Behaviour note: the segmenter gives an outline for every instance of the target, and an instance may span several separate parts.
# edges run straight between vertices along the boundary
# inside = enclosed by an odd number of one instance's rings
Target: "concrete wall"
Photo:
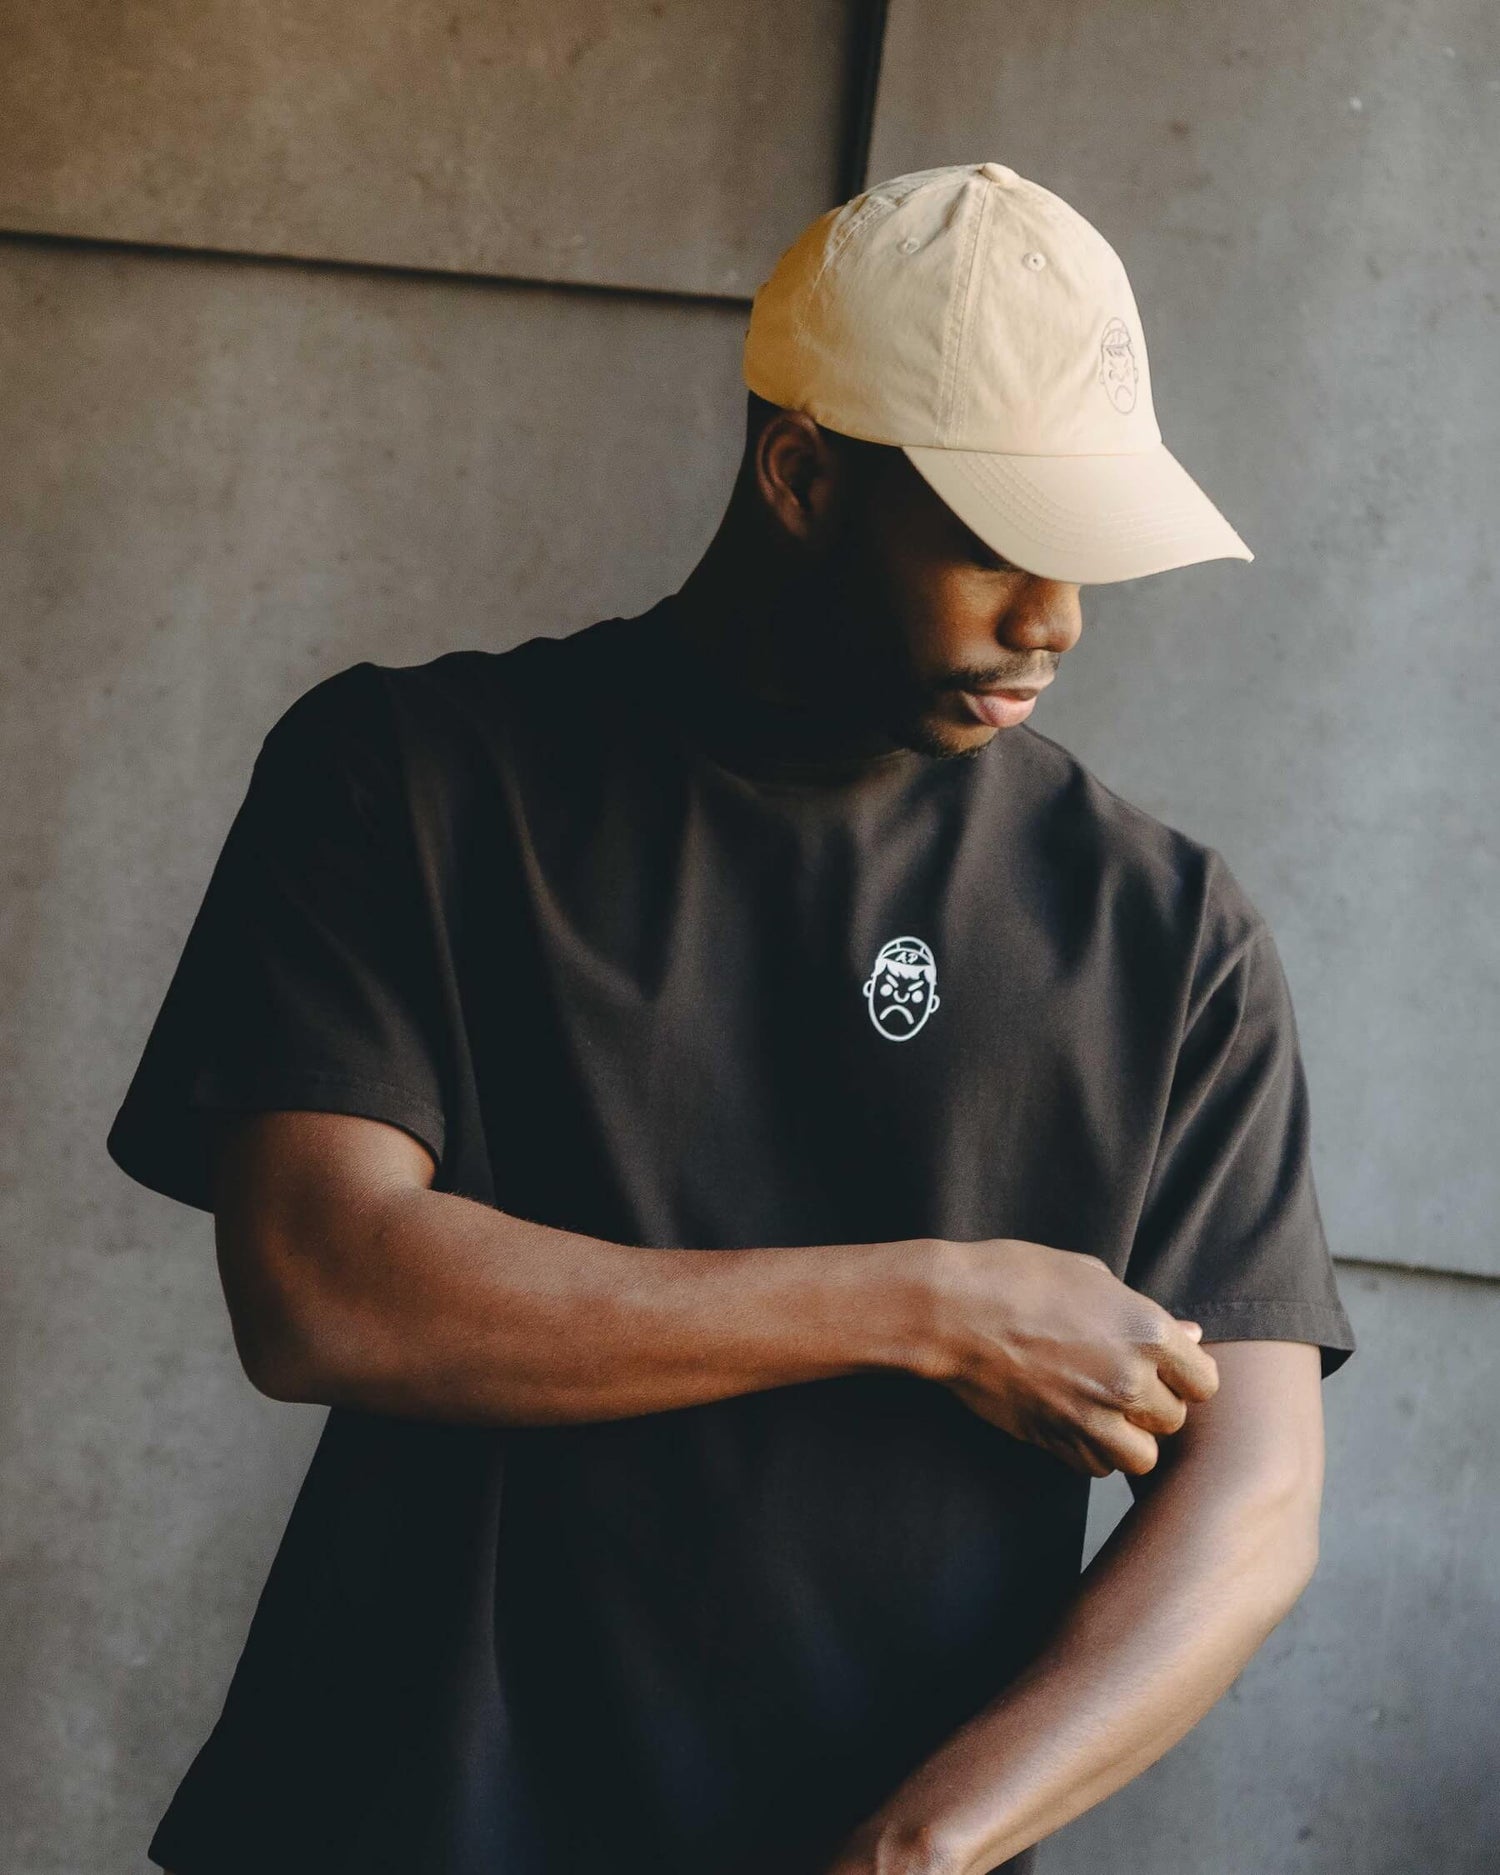
[[[256,1396],[235,1365],[206,1220],[130,1185],[101,1144],[267,723],[312,680],[361,656],[408,663],[460,643],[498,646],[639,608],[682,579],[718,517],[738,448],[744,294],[805,219],[834,197],[848,9],[711,5],[594,6],[367,9],[318,9],[321,38],[287,8],[137,7],[1,4],[0,263],[0,616],[5,621],[4,1024],[0,1478],[0,1865],[11,1875],[143,1872],[145,1838],[217,1708],[322,1414]],[[1496,167],[1500,25],[1480,0],[1278,8],[1248,29],[1226,0],[1140,6],[1132,0],[899,0],[891,7],[870,173],[998,156],[1074,200],[1122,251],[1142,305],[1164,434],[1260,556],[1085,593],[1086,634],[1037,719],[1129,798],[1220,846],[1274,925],[1293,985],[1311,1085],[1320,1194],[1362,1351],[1326,1388],[1331,1474],[1320,1577],[1226,1699],[1161,1765],[1054,1839],[1046,1869],[1177,1875],[1462,1875],[1494,1865],[1496,1724],[1484,1677],[1497,1652],[1494,1166],[1497,895],[1487,734],[1495,715]],[[409,277],[315,257],[568,282]],[[681,199],[630,188],[685,147]],[[1125,1499],[1118,1477],[1096,1492],[1095,1543]],[[299,253],[306,261],[230,260],[186,248]],[[159,254],[54,235],[175,243]]]
[[[314,7],[222,0],[135,0],[102,18],[94,0],[0,0],[0,226],[14,229],[707,294],[746,295],[805,221],[836,199],[842,126],[840,85],[859,25],[847,0],[517,0],[465,7],[460,0],[322,0]]]

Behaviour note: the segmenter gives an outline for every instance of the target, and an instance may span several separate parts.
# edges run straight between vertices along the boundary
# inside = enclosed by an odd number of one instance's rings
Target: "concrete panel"
[[[0,611],[7,637],[0,721],[7,757],[0,858],[7,884],[0,933],[0,1103],[0,1424],[0,1867],[9,1875],[115,1875],[142,1869],[149,1829],[214,1718],[322,1413],[262,1400],[239,1375],[218,1290],[210,1221],[131,1185],[106,1158],[102,1141],[267,725],[316,678],[362,657],[409,663],[462,644],[496,647],[641,608],[681,582],[715,524],[733,477],[744,411],[737,367],[744,313],[718,306],[0,242]]]
[[[1247,13],[1229,0],[1015,0],[892,0],[870,178],[935,163],[999,158],[1054,189],[1093,220],[1123,255],[1141,307],[1164,438],[1257,551],[1254,563],[1220,563],[1085,592],[1086,634],[1033,717],[1128,798],[1219,847],[1276,930],[1296,1000],[1313,1101],[1316,1170],[1331,1242],[1341,1257],[1500,1274],[1500,1159],[1492,1139],[1500,1092],[1500,882],[1496,835],[1500,526],[1500,223],[1500,11],[1488,0],[1392,0]]]
[[[852,0],[516,0],[500,7],[452,0],[328,0],[314,8],[217,0],[143,0],[103,10],[90,0],[0,0],[0,227],[199,247],[747,297],[800,227],[836,199]]]
[[[1497,1406],[1493,1351],[1500,1340],[1500,1287],[1486,1281],[1344,1266],[1339,1280],[1362,1350],[1324,1389],[1329,1456],[1320,1566],[1312,1585],[1220,1703],[1157,1766],[1051,1839],[1038,1861],[1047,1875],[1343,1875],[1489,1875],[1500,1839],[1500,1717],[1492,1686],[1500,1639],[1500,1454],[1491,1430]],[[1090,1552],[1131,1500],[1118,1473],[1093,1489]]]

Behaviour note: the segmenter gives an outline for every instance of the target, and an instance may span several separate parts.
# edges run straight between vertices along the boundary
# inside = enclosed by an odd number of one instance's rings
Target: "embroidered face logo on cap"
[[[1134,409],[1137,395],[1138,369],[1129,329],[1123,320],[1116,316],[1107,324],[1101,341],[1099,379],[1114,408],[1123,414],[1128,414]]]
[[[918,937],[904,936],[889,940],[879,952],[863,990],[871,1020],[878,1031],[888,1039],[902,1041],[915,1036],[938,1006],[935,959],[929,946]]]

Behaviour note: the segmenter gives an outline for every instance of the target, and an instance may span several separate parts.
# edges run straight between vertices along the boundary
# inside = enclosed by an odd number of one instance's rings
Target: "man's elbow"
[[[1319,1560],[1319,1537],[1316,1516],[1309,1527],[1305,1517],[1291,1528],[1279,1574],[1282,1588],[1282,1604],[1279,1619],[1285,1616],[1300,1598],[1315,1576]]]
[[[248,1381],[264,1396],[283,1403],[334,1405],[347,1393],[354,1341],[326,1284],[318,1280],[310,1259],[297,1256],[285,1246],[266,1242],[266,1234],[236,1230],[221,1221],[217,1234],[221,1278],[237,1355]]]
[[[244,1339],[236,1332],[235,1341],[242,1368],[251,1385],[265,1397],[282,1403],[333,1404],[331,1379],[327,1372],[308,1356],[308,1351],[290,1337],[262,1337]]]
[[[1248,1483],[1232,1513],[1244,1573],[1254,1579],[1268,1630],[1286,1617],[1312,1581],[1319,1563],[1322,1486],[1322,1465],[1310,1462],[1304,1465],[1290,1465],[1269,1476]]]
[[[1227,1464],[1223,1455],[1201,1452],[1131,1482],[1139,1504],[1161,1494],[1174,1503],[1187,1528],[1230,1581],[1241,1604],[1253,1608],[1265,1633],[1282,1621],[1312,1581],[1318,1567],[1323,1471],[1321,1450],[1261,1452],[1256,1463]]]
[[[248,1317],[245,1311],[231,1307],[231,1328],[240,1366],[253,1387],[265,1397],[284,1403],[332,1405],[338,1387],[322,1340],[288,1312],[270,1320],[265,1310]]]

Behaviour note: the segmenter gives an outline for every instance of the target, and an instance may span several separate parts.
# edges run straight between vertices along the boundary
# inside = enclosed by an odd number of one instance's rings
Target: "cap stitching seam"
[[[980,228],[988,205],[988,190],[981,193],[978,213],[971,217],[964,250],[957,267],[947,315],[944,345],[944,375],[939,411],[939,432],[945,443],[951,441],[959,377],[959,355],[962,349]]]
[[[1012,494],[1014,505],[1020,516],[1053,542],[1075,541],[1137,545],[1165,544],[1180,538],[1197,538],[1194,514],[1183,512],[1164,520],[1137,524],[1129,520],[1121,521],[1105,516],[1084,518],[1060,509],[1042,507]]]
[[[974,347],[973,332],[974,321],[970,315],[975,296],[975,283],[979,270],[979,258],[991,208],[997,198],[994,189],[986,189],[981,199],[979,224],[976,233],[970,275],[970,285],[966,295],[966,312],[960,335],[960,343],[963,354],[963,367],[958,374],[958,407],[955,413],[955,434],[962,436],[966,431],[974,392],[974,374],[969,367]]]
[[[803,298],[793,337],[793,344],[800,347],[805,335],[815,299],[823,278],[852,236],[882,209],[894,207],[888,198],[872,195],[832,236],[826,245],[821,263]]]

